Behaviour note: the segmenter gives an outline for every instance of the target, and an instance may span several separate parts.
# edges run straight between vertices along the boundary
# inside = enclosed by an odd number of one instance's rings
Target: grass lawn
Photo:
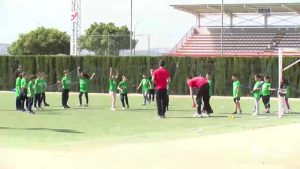
[[[296,123],[300,123],[300,113],[296,112],[285,116],[281,119],[278,119],[276,113],[277,107],[276,100],[273,99],[271,105],[271,114],[267,114],[256,116],[251,116],[254,100],[247,98],[242,98],[241,103],[243,111],[243,115],[239,115],[234,119],[228,118],[233,109],[233,103],[232,98],[224,98],[212,97],[211,102],[214,113],[212,117],[208,118],[193,118],[192,114],[196,111],[191,108],[191,102],[189,97],[170,96],[170,110],[166,119],[156,119],[156,105],[152,105],[142,106],[142,96],[129,95],[130,109],[126,110],[121,110],[119,96],[117,99],[117,111],[110,111],[110,95],[90,94],[90,105],[88,108],[82,107],[77,107],[78,103],[78,94],[71,94],[69,102],[71,109],[63,110],[60,105],[60,94],[54,93],[48,93],[47,98],[48,102],[51,106],[39,111],[34,115],[15,111],[15,97],[13,93],[5,92],[1,92],[0,103],[0,144],[4,146],[22,147],[67,146],[79,144],[108,144],[122,142],[130,143],[131,142],[161,141],[173,139],[178,139],[190,137],[198,137],[220,133],[254,129],[264,127]],[[292,110],[297,111],[300,109],[299,100],[294,99],[290,101]],[[263,107],[261,102],[261,112]]]

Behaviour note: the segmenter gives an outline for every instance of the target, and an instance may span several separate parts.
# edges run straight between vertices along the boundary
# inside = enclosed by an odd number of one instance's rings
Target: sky
[[[9,44],[18,39],[19,33],[26,33],[40,26],[43,26],[49,28],[56,28],[62,31],[65,31],[71,34],[71,26],[72,24],[70,20],[71,10],[71,0],[0,0],[0,43],[9,43]],[[151,42],[151,47],[167,48],[170,49],[181,39],[188,30],[196,24],[196,20],[193,15],[180,11],[174,9],[169,5],[180,4],[219,3],[221,3],[221,0],[133,0],[133,27],[136,27],[136,34],[150,34]],[[119,26],[130,26],[130,0],[82,0],[82,34],[93,22],[103,22],[105,23],[112,22]],[[224,0],[224,3],[258,3],[262,0]],[[300,2],[300,0],[266,0],[263,2]],[[146,43],[146,37],[139,42]]]

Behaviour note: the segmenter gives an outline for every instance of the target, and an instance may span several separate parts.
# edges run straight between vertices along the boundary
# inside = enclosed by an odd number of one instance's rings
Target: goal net
[[[300,51],[300,49],[298,48],[280,48],[278,51],[278,94],[277,92],[278,98],[278,117],[281,118],[282,118],[285,113],[287,113],[288,109],[286,103],[285,96],[286,98],[287,91],[285,87],[284,87],[282,83],[284,83],[283,80],[283,73],[290,68],[300,62],[300,59],[297,60],[285,67],[283,67],[283,57],[286,55],[290,55],[293,53],[299,53]]]

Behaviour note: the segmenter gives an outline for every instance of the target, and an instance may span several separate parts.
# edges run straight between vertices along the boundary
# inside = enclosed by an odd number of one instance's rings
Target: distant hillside
[[[8,55],[8,47],[11,45],[7,44],[0,43],[0,55]]]

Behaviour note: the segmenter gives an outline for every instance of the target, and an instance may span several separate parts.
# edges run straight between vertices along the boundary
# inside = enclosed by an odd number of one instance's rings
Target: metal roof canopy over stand
[[[253,27],[251,26],[260,27],[276,27],[280,26],[295,27],[300,27],[300,23],[295,22],[296,19],[300,20],[300,3],[255,3],[251,4],[223,4],[224,8],[223,10],[225,15],[224,19],[228,19],[224,21],[224,26],[229,27]],[[196,17],[196,27],[201,27],[205,26],[207,27],[212,26],[216,26],[222,20],[221,15],[222,4],[197,4],[193,5],[170,5],[178,10],[180,10],[192,14]],[[209,20],[206,23],[200,20],[203,19]],[[263,19],[262,22],[258,22],[257,19]],[[234,22],[234,18],[238,18],[236,23]],[[273,19],[278,21],[268,22]],[[215,25],[211,23],[216,23]],[[284,22],[285,24],[281,24]]]
[[[275,28],[279,30],[275,32],[279,34],[283,30],[290,32],[295,32],[299,33],[300,29],[300,3],[265,3],[233,4],[223,4],[223,0],[221,4],[202,4],[180,5],[169,5],[175,9],[189,13],[196,17],[196,28],[192,28],[178,44],[170,51],[170,55],[173,55],[180,47],[189,37],[190,32],[198,33],[202,32],[202,28],[205,28],[203,33],[210,34],[209,30],[212,26],[217,33],[220,28],[221,42],[221,47],[220,52],[223,57],[223,44],[222,40],[224,31],[231,34],[235,32],[235,30],[245,32],[243,30],[252,32],[258,30],[263,32],[267,32],[270,30],[275,31],[269,28]],[[257,28],[251,31],[251,28]]]

